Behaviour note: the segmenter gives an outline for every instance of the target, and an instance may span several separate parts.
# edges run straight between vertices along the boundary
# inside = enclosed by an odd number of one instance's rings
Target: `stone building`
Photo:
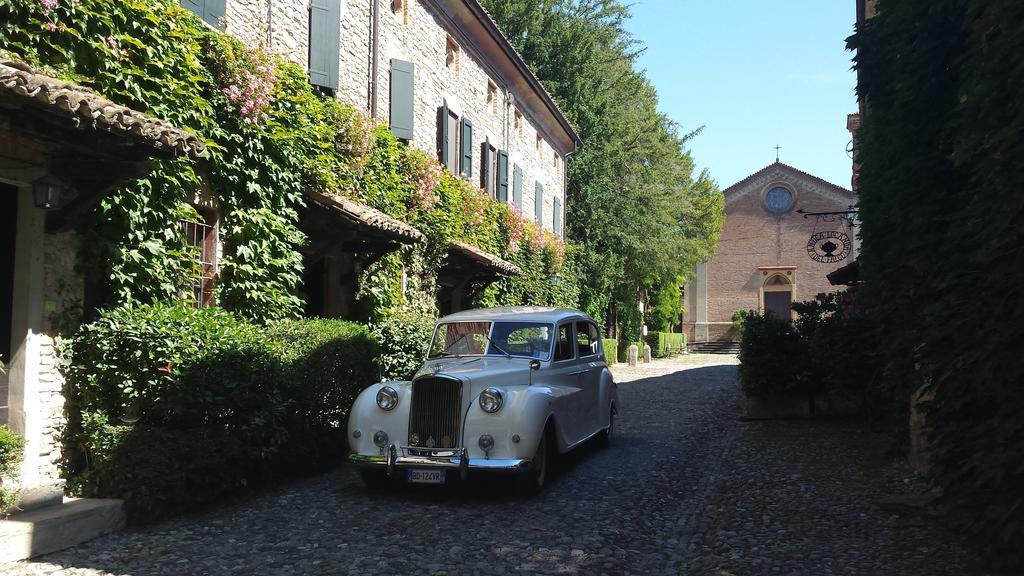
[[[858,251],[855,236],[845,215],[857,201],[853,192],[777,161],[724,190],[726,216],[716,255],[711,261],[697,265],[695,278],[685,289],[686,316],[684,326],[691,342],[733,341],[738,336],[731,330],[733,314],[739,310],[753,310],[790,319],[792,302],[810,299],[819,293],[834,291],[826,276],[840,265],[854,260]]]
[[[63,480],[59,478],[60,432],[64,422],[61,373],[55,341],[68,312],[80,306],[83,293],[83,278],[75,271],[79,235],[72,229],[80,216],[120,183],[147,173],[150,158],[197,157],[206,147],[196,136],[142,113],[117,105],[87,89],[37,73],[23,62],[3,58],[0,62],[0,359],[6,367],[0,375],[0,422],[26,439],[25,458],[20,472],[21,508],[28,510],[62,504]],[[53,542],[43,526],[32,529],[30,522],[0,522],[0,562],[45,551]],[[120,504],[88,503],[78,502],[68,514],[81,516],[84,511],[99,512],[116,524]],[[112,527],[101,522],[81,525],[60,537],[62,546],[95,536],[90,530]],[[29,525],[27,536],[17,530]]]
[[[579,146],[578,135],[554,101],[477,0],[181,0],[183,5],[210,23],[252,45],[263,45],[305,67],[314,86],[324,93],[366,111],[372,117],[387,124],[397,137],[429,153],[454,173],[481,187],[497,200],[513,203],[523,216],[562,236],[564,225],[566,177],[565,159]],[[307,254],[307,286],[314,286],[312,315],[346,316],[354,293],[353,279],[357,271],[400,242],[420,241],[407,234],[383,234],[377,249],[351,248],[339,240],[319,234],[328,220],[322,215],[312,215],[313,230],[306,230],[319,248]],[[457,242],[449,247],[449,261],[440,273],[438,302],[442,312],[461,309],[471,287],[501,275],[519,273],[515,265]],[[346,243],[364,236],[364,227],[348,235]]]

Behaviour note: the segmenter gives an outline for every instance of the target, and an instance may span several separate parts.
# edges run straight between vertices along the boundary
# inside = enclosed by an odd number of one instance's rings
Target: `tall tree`
[[[618,0],[483,0],[493,17],[554,97],[580,133],[584,145],[568,162],[567,234],[581,248],[582,306],[595,317],[619,319],[619,337],[637,338],[642,320],[637,303],[644,292],[678,293],[679,285],[691,276],[696,263],[707,260],[713,255],[724,219],[724,201],[717,185],[705,171],[694,177],[694,163],[684,144],[698,131],[681,134],[678,125],[657,111],[657,92],[649,80],[635,65],[643,46],[624,28],[630,9]],[[660,309],[654,316],[665,316],[669,312]]]

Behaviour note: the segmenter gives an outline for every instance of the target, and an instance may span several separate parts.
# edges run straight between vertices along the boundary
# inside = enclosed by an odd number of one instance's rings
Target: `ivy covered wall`
[[[198,217],[187,202],[200,194],[214,198],[220,215],[219,233],[224,249],[218,281],[218,304],[242,316],[260,322],[298,316],[303,308],[301,280],[303,261],[298,249],[306,240],[297,222],[306,189],[350,196],[414,226],[429,238],[427,245],[393,253],[362,272],[359,297],[364,315],[374,319],[398,310],[434,314],[435,275],[451,240],[461,240],[509,260],[524,269],[523,277],[504,279],[481,293],[476,304],[577,304],[578,289],[571,247],[466,181],[448,174],[433,158],[402,143],[359,111],[313,92],[302,69],[259,46],[249,46],[209,28],[172,0],[0,0],[0,51],[91,88],[120,104],[144,111],[194,131],[207,142],[209,153],[201,162],[158,161],[150,174],[117,190],[83,218],[79,230],[84,238],[79,263],[87,284],[86,310],[180,298],[186,293],[195,272],[179,221]],[[402,290],[402,271],[411,277],[411,285]]]

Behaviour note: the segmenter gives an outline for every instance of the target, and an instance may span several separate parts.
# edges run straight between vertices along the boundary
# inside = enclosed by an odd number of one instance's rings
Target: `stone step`
[[[13,514],[6,520],[0,520],[0,563],[17,561],[67,548],[120,529],[126,524],[122,501],[113,499],[87,499],[65,498],[61,504]]]

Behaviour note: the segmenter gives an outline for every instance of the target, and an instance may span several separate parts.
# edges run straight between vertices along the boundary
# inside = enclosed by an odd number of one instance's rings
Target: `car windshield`
[[[436,329],[428,353],[428,358],[448,356],[481,355],[485,354],[501,356],[509,355],[543,359],[549,358],[551,339],[551,325],[533,322],[452,322],[439,324]]]

